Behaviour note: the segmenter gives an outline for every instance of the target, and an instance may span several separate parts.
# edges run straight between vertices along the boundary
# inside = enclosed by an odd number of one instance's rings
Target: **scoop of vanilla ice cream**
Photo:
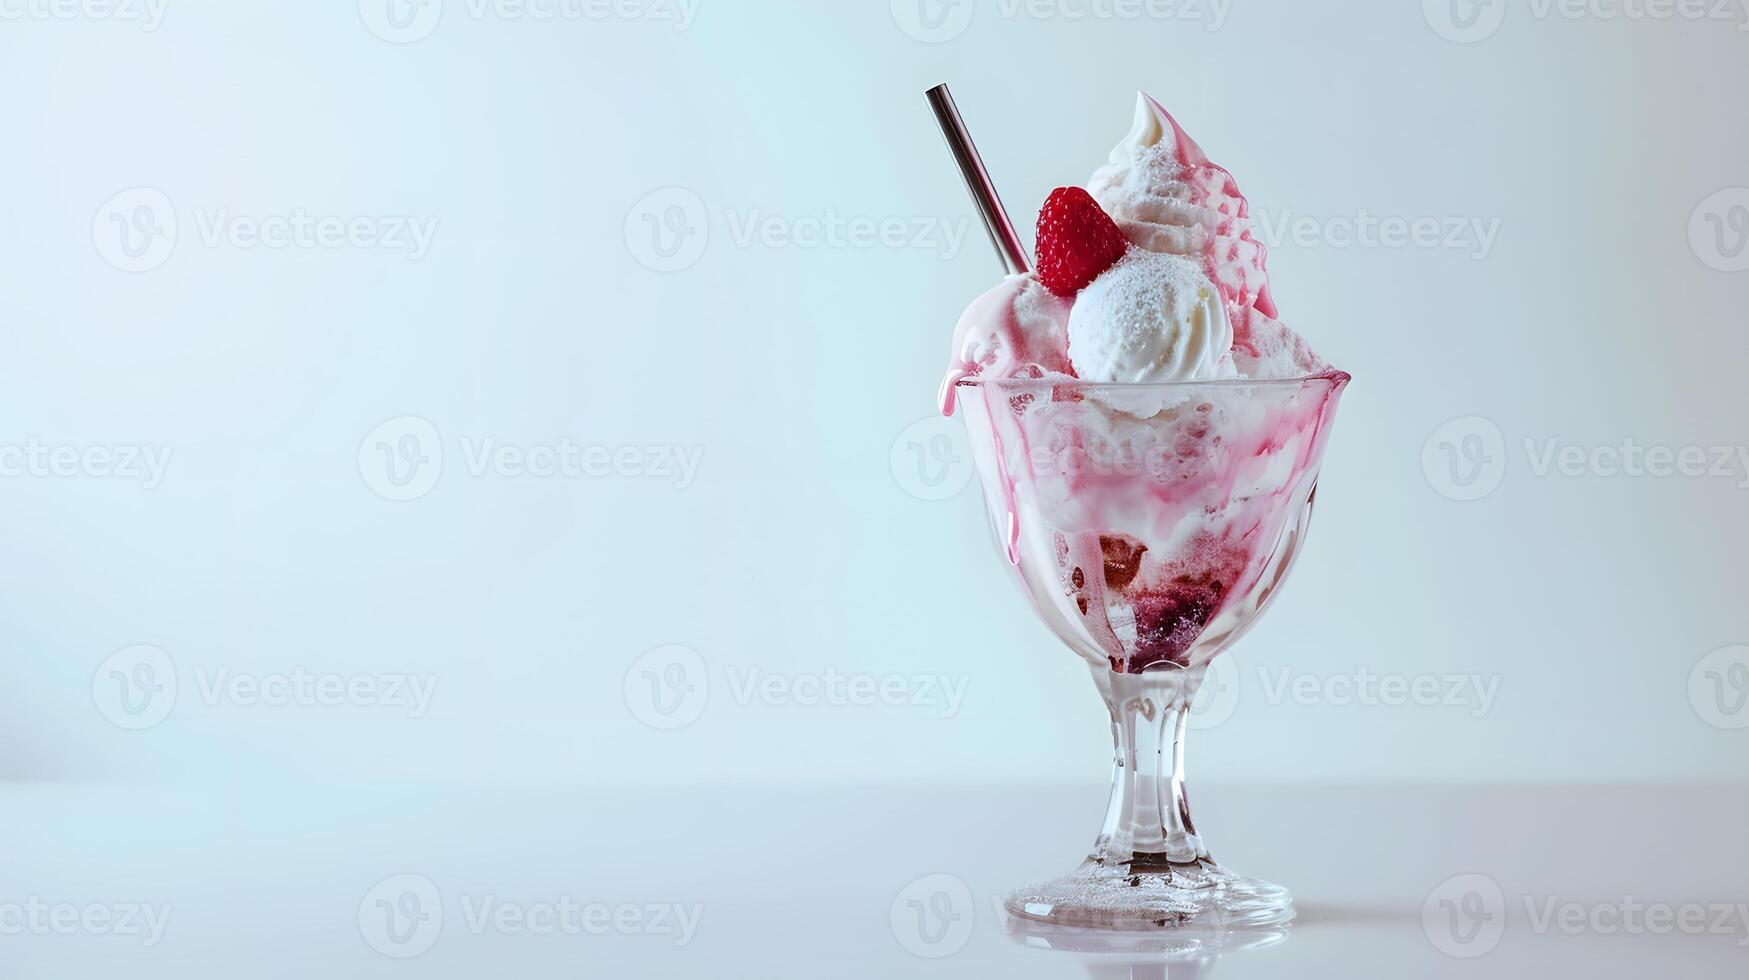
[[[1178,381],[1236,376],[1231,354],[1234,336],[1223,299],[1198,262],[1181,256],[1134,249],[1095,279],[1077,296],[1068,320],[1068,353],[1077,376],[1088,381],[1133,383]]]
[[[1004,378],[1033,373],[1034,366],[1044,372],[1070,374],[1066,335],[1070,312],[1069,301],[1053,294],[1031,274],[1010,275],[971,303],[956,326],[953,348],[956,368],[970,374]]]
[[[1008,276],[970,305],[957,327],[943,405],[951,413],[953,387],[967,375],[1004,378],[1071,375],[1097,383],[1150,383],[1233,378],[1292,378],[1330,370],[1303,339],[1279,320],[1267,279],[1265,247],[1253,238],[1247,203],[1230,173],[1213,163],[1158,102],[1139,94],[1132,128],[1088,183],[1088,190],[1134,247],[1070,299],[1053,294],[1033,273]],[[1162,411],[1172,396],[1155,388],[1122,393],[1102,392],[1096,399],[1142,419]]]

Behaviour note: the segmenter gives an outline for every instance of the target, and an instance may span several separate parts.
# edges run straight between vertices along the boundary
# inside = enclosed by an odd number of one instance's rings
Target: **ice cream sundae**
[[[1263,246],[1253,237],[1247,203],[1229,172],[1214,164],[1158,102],[1142,95],[1131,130],[1086,185],[1051,192],[1039,214],[1035,262],[1027,255],[945,89],[930,92],[932,105],[1009,275],[971,303],[957,326],[941,408],[964,415],[993,524],[1023,593],[1053,632],[1086,659],[1110,712],[1117,760],[1104,825],[1088,858],[1071,874],[1013,892],[1004,908],[1021,919],[1080,928],[1215,928],[1279,925],[1295,914],[1287,889],[1235,873],[1213,860],[1190,819],[1181,766],[1188,713],[1211,661],[1251,626],[1284,579],[1304,537],[1331,420],[1349,376],[1327,364],[1277,318]]]
[[[959,321],[942,404],[946,412],[965,402],[976,454],[1010,557],[1046,620],[1067,619],[1081,653],[1121,673],[1204,662],[1237,635],[1269,593],[1295,513],[1293,499],[1311,494],[1324,428],[1346,380],[1278,319],[1268,280],[1265,248],[1253,236],[1247,202],[1230,173],[1213,163],[1158,102],[1140,94],[1133,127],[1084,187],[1062,187],[1050,194],[1039,215],[1034,269],[1006,277],[971,304]]]

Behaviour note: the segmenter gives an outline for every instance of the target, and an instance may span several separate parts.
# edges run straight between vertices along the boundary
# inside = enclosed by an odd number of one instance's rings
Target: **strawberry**
[[[1063,187],[1052,191],[1040,212],[1037,230],[1037,277],[1051,292],[1064,297],[1071,297],[1122,258],[1130,244],[1116,224],[1087,191],[1080,187]]]

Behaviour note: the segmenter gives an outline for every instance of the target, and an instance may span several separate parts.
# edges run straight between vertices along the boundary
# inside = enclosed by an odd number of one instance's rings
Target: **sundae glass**
[[[1112,718],[1116,768],[1104,824],[1087,859],[1071,874],[1013,892],[1005,908],[1021,920],[1081,929],[1236,928],[1279,925],[1293,918],[1291,896],[1279,886],[1237,874],[1214,860],[1192,822],[1182,776],[1187,714],[1212,660],[1248,630],[1282,584],[1304,541],[1330,425],[1349,376],[1324,362],[1275,316],[1261,244],[1252,239],[1247,205],[1229,173],[1213,164],[1156,101],[1142,95],[1132,130],[1086,187],[1053,192],[1040,215],[1037,268],[1029,268],[950,102],[936,110],[1013,273],[971,305],[959,323],[942,408],[965,419],[991,519],[1017,584],[1043,622],[1088,664]]]

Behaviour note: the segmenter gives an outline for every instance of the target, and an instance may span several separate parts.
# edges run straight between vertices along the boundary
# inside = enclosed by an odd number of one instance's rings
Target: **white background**
[[[1020,225],[1053,186],[1083,182],[1127,128],[1137,87],[1161,98],[1277,228],[1315,219],[1271,250],[1282,316],[1355,378],[1334,431],[1311,544],[1281,600],[1236,653],[1237,699],[1191,750],[1198,773],[1233,780],[1722,780],[1742,777],[1749,713],[1731,703],[1734,654],[1701,658],[1749,638],[1742,596],[1749,474],[1684,478],[1535,471],[1544,447],[1744,445],[1747,273],[1733,216],[1749,199],[1749,142],[1736,104],[1749,83],[1742,10],[1730,21],[1546,15],[1527,2],[1484,6],[1467,34],[1438,3],[1177,5],[1182,18],[1007,15],[1001,0],[943,5],[934,32],[905,3],[701,2],[684,30],[645,3],[630,17],[542,19],[453,0],[397,33],[378,4],[170,0],[157,26],[1,0],[0,166],[0,445],[169,451],[162,481],[22,470],[0,479],[0,731],[5,779],[589,781],[599,779],[1095,778],[1107,763],[1104,713],[1080,665],[1036,622],[1006,580],[973,489],[933,502],[902,464],[931,409],[955,316],[998,272],[921,97],[949,80]],[[680,447],[703,456],[695,478],[473,475],[465,453],[486,438],[514,446]],[[202,233],[219,214],[258,220],[297,212],[348,220],[407,215],[437,225],[427,253],[353,243],[265,248]],[[877,679],[943,674],[966,691],[952,718],[929,706],[799,705],[735,690],[753,672],[803,682],[831,670]],[[369,701],[273,706],[203,692],[216,673],[262,682],[298,670],[341,678],[414,675],[437,685],[425,713]],[[1271,699],[1268,682],[1290,667],[1331,692],[1361,672],[1498,682],[1490,707]],[[787,236],[828,215],[958,227],[959,250],[736,240],[747,220],[776,217]],[[1340,246],[1340,223],[1362,215],[1494,226],[1492,247]],[[397,503],[374,447],[407,434],[443,458],[427,494]],[[1498,436],[1480,500],[1454,482],[1436,436],[1451,419],[1476,419],[1446,437]],[[162,720],[136,732],[116,723],[114,671],[177,683]],[[676,730],[653,727],[642,669],[690,668],[695,697]],[[116,230],[143,201],[174,213],[174,237],[130,260]],[[678,206],[683,251],[664,261],[648,228]],[[153,675],[108,657],[142,643],[163,651]]]

